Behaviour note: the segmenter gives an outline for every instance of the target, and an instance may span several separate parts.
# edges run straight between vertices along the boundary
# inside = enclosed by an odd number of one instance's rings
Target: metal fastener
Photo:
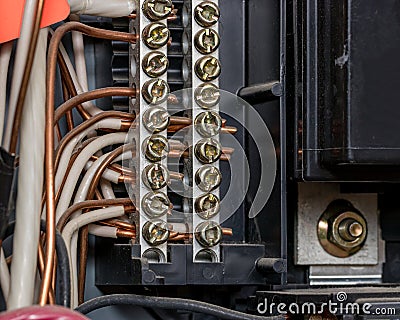
[[[221,66],[219,61],[217,58],[210,56],[206,56],[201,58],[196,62],[195,66],[195,70],[197,77],[203,81],[210,81],[214,80],[219,77],[219,76],[221,72]]]
[[[142,94],[143,97],[146,102],[150,104],[159,104],[165,102],[167,99],[170,91],[167,82],[161,79],[152,79],[154,80],[149,80],[143,85]]]
[[[148,192],[142,199],[142,209],[147,216],[151,218],[158,218],[162,216],[167,214],[171,209],[171,203],[168,197],[165,193],[161,192]]]
[[[211,137],[216,135],[220,132],[222,125],[222,120],[218,113],[211,111],[207,111],[199,114],[198,115],[195,119],[194,124],[196,129],[198,133],[204,137]]]
[[[170,178],[168,169],[164,166],[160,164],[156,163],[155,164],[151,164],[145,167],[143,171],[143,176],[142,178],[145,185],[153,190],[157,190],[167,186],[168,183]]]
[[[196,183],[199,188],[200,189],[205,192],[210,192],[216,189],[220,186],[222,179],[222,175],[219,169],[211,165],[204,165],[197,170],[195,175],[195,179]]]
[[[169,124],[170,116],[167,110],[161,107],[156,106],[151,108],[150,108],[144,112],[143,117],[143,123],[147,130],[152,133],[157,133],[166,130]]]
[[[219,213],[220,209],[220,202],[219,198],[215,195],[210,193],[203,195],[196,199],[195,204],[195,210],[198,215],[202,218],[207,220],[212,218],[214,217]]]
[[[195,146],[195,154],[198,160],[203,163],[206,164],[210,164],[218,160],[220,157],[222,153],[222,148],[219,142],[214,139],[210,138],[206,139],[203,139],[198,142]]]
[[[170,36],[170,32],[166,25],[162,23],[158,22],[150,24],[144,28],[143,33],[143,40],[148,47],[152,49],[156,49],[160,48],[168,43]]]
[[[198,51],[203,54],[210,54],[217,50],[219,46],[220,42],[220,38],[218,34],[215,30],[207,28],[208,29],[203,29],[197,32],[194,38],[195,40],[195,46]]]
[[[164,53],[157,51],[152,51],[154,52],[150,52],[144,56],[142,63],[142,67],[144,71],[148,76],[153,78],[158,77],[162,75],[167,71],[169,64],[168,58],[166,57]]]
[[[220,102],[220,93],[219,88],[215,85],[211,83],[206,83],[201,85],[195,90],[194,98],[197,104],[201,107],[205,109],[208,109],[213,107]]]
[[[211,247],[215,246],[221,241],[222,237],[222,230],[218,223],[217,223],[213,221],[206,221],[202,223],[201,223],[196,227],[195,232],[195,237],[199,244],[203,246],[204,247]]]
[[[149,245],[154,246],[158,246],[164,243],[168,240],[170,231],[168,230],[167,225],[166,223],[160,220],[155,220],[157,221],[149,221],[144,224],[142,230],[142,235],[145,240]]]
[[[164,19],[168,17],[171,13],[173,9],[173,5],[171,0],[146,0],[143,4],[142,8],[145,15],[149,20],[155,21]]]
[[[212,2],[208,1],[204,1],[195,7],[194,11],[194,15],[196,22],[200,25],[204,27],[209,27],[217,23],[219,19],[220,15],[220,10],[218,6]]]
[[[318,238],[323,248],[329,253],[334,256],[343,258],[353,255],[361,249],[365,241],[367,234],[367,224],[365,219],[360,212],[353,207],[350,203],[344,200],[337,200],[330,204],[321,217],[318,223]]]
[[[142,146],[143,152],[148,160],[152,162],[157,162],[167,157],[169,150],[169,145],[168,140],[164,136],[158,135],[152,135],[143,141],[143,145]]]

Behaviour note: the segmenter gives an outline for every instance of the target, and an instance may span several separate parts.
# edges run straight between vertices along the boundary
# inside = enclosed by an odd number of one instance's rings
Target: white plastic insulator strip
[[[45,82],[46,76],[46,52],[48,29],[42,29],[39,34],[38,42],[29,83],[27,90],[21,124],[20,155],[18,181],[18,192],[16,204],[16,220],[13,245],[13,262],[11,268],[11,286],[8,299],[8,309],[15,309],[33,305],[36,272],[37,268],[37,251],[39,240],[41,203],[44,174],[43,169],[44,153],[45,110],[46,88]]]
[[[113,0],[109,1],[105,0],[68,0],[71,8],[71,13],[76,14],[92,15],[97,16],[110,17],[114,18],[127,16],[133,12],[136,8],[134,0]]]

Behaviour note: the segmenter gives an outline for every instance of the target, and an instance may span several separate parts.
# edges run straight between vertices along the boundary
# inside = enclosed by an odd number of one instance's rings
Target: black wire
[[[186,299],[148,296],[128,294],[116,294],[97,297],[86,302],[85,302],[75,309],[77,311],[85,315],[91,312],[105,307],[117,305],[126,305],[164,309],[183,310],[200,313],[216,316],[221,319],[242,320],[277,320],[286,319],[282,316],[269,316],[267,317],[251,315],[203,302]]]
[[[71,307],[71,297],[70,268],[68,254],[66,246],[64,240],[62,236],[58,230],[56,230],[56,240],[57,266],[57,277],[56,304],[69,308]],[[7,225],[6,233],[4,239],[8,238],[14,234],[15,226],[15,221],[12,222]],[[46,222],[42,219],[40,228],[42,232],[46,232]]]

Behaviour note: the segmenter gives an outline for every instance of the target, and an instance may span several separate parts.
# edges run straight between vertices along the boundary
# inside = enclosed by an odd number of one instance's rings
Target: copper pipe
[[[106,88],[96,89],[95,90],[79,94],[65,102],[55,110],[55,122],[59,121],[62,116],[67,112],[78,105],[83,103],[89,101],[101,98],[113,96],[125,96],[134,97],[137,91],[133,88],[121,87],[110,87]]]
[[[13,123],[10,144],[9,149],[10,153],[15,154],[17,146],[20,126],[23,112],[23,108],[26,96],[28,86],[30,78],[32,68],[35,56],[36,50],[43,10],[44,0],[38,0],[36,7],[36,14],[33,26],[32,34],[29,45],[27,58],[25,66],[25,71],[22,78],[17,101]]]

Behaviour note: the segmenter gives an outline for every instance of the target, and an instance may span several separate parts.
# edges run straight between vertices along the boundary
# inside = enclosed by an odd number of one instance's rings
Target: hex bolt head
[[[153,51],[155,52],[150,52],[144,56],[142,63],[142,67],[144,72],[150,77],[154,78],[158,77],[162,75],[167,71],[169,64],[168,58],[166,57],[164,53],[157,51]]]
[[[145,101],[149,104],[158,104],[162,103],[166,101],[170,92],[167,82],[161,79],[154,79],[152,80],[148,80],[143,86],[142,91],[142,95]]]
[[[196,88],[194,95],[195,102],[201,107],[205,109],[208,109],[213,107],[219,103],[220,99],[220,93],[219,88],[215,85],[211,83],[205,83]]]
[[[169,124],[170,118],[170,116],[167,110],[161,107],[156,106],[148,109],[143,113],[143,118],[142,116],[143,123],[147,130],[152,133],[156,133],[161,132],[167,129]]]
[[[142,150],[148,160],[152,162],[156,162],[160,161],[165,158],[166,158],[169,152],[169,145],[168,140],[164,136],[158,135],[152,135],[143,141]]]
[[[204,27],[209,27],[217,23],[219,19],[220,15],[220,10],[218,6],[212,2],[208,1],[204,1],[195,7],[194,11],[194,15],[196,22],[200,25]]]
[[[220,132],[222,125],[222,120],[218,113],[211,111],[207,111],[199,114],[195,119],[194,124],[196,129],[198,133],[204,137],[211,137],[216,135]]]
[[[156,21],[164,19],[168,17],[171,13],[173,9],[173,5],[171,0],[146,0],[143,4],[142,8],[143,12],[148,19],[154,21]]]
[[[168,183],[170,178],[168,169],[164,166],[160,164],[156,163],[155,164],[151,164],[145,167],[142,174],[142,178],[145,185],[153,190],[158,190],[167,186]]]
[[[216,189],[220,186],[222,179],[222,175],[219,169],[218,168],[211,165],[204,165],[197,170],[195,176],[195,181],[197,185],[202,191],[206,192],[210,192]]]
[[[220,157],[222,153],[222,148],[219,142],[214,139],[210,138],[206,139],[203,139],[198,142],[195,146],[195,154],[197,159],[201,162],[205,164],[210,164],[218,160]]]
[[[198,51],[203,54],[210,54],[216,51],[219,46],[220,42],[220,38],[218,34],[215,30],[207,28],[208,29],[204,29],[197,32],[194,39],[195,41],[195,46]]]
[[[216,80],[214,79],[218,78],[221,72],[221,65],[218,59],[214,57],[210,56],[206,56],[201,58],[196,62],[195,67],[195,72],[199,79],[206,82]]]
[[[170,36],[170,32],[166,25],[162,23],[158,22],[157,22],[150,24],[144,28],[142,35],[143,36],[143,40],[147,46],[151,49],[158,49],[162,47],[168,43]]]
[[[206,220],[210,219],[214,217],[219,213],[220,209],[220,202],[219,198],[215,195],[210,193],[203,195],[196,199],[195,204],[195,210],[198,215],[202,218]]]
[[[142,209],[146,215],[150,218],[158,218],[166,214],[170,211],[171,207],[171,203],[168,197],[165,193],[161,192],[148,192],[142,199],[141,206],[142,204]]]
[[[217,222],[211,221],[206,221],[201,223],[196,227],[195,232],[195,237],[199,244],[204,247],[208,248],[213,247],[220,243],[220,242],[222,238],[222,230],[220,226]]]
[[[160,220],[155,220],[157,221],[149,221],[144,224],[142,230],[142,235],[145,241],[151,246],[158,246],[164,243],[168,240],[170,232],[168,228],[166,223]]]

